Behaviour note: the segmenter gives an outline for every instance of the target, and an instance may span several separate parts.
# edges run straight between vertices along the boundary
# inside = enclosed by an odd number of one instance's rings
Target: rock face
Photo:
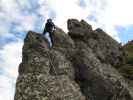
[[[123,53],[123,49],[122,51],[121,47],[122,46],[100,29],[92,30],[92,27],[83,20],[79,21],[75,19],[68,19],[68,29],[69,31],[67,35],[62,29],[57,28],[53,35],[54,40],[54,44],[53,48],[49,49],[47,40],[40,34],[30,31],[27,35],[24,41],[22,62],[19,67],[19,75],[17,80],[16,87],[15,100],[133,100],[133,92],[132,87],[128,84],[124,78],[114,67],[115,66],[122,65],[124,62]]]

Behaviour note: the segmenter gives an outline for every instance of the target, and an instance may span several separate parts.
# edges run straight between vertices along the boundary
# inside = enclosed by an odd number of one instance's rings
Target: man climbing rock
[[[50,49],[53,45],[53,36],[52,35],[55,29],[55,26],[53,22],[52,23],[52,19],[48,19],[45,25],[44,32],[43,30],[43,34],[48,40]]]

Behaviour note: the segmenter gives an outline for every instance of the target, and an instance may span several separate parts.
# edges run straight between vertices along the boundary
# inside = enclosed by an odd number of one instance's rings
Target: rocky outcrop
[[[54,40],[54,44],[53,48],[48,48],[48,43],[46,39],[40,34],[30,31],[27,35],[24,41],[23,52],[23,57],[22,62],[19,67],[19,75],[17,80],[16,87],[15,100],[133,100],[133,93],[132,89],[123,77],[114,67],[120,65],[124,63],[123,52],[120,44],[113,39],[100,29],[92,30],[92,27],[83,20],[79,21],[75,19],[68,19],[68,29],[69,31],[67,35],[64,31],[57,27],[53,35]]]

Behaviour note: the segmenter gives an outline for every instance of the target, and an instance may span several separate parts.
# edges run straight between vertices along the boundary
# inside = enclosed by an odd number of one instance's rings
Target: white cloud
[[[2,75],[0,75],[0,100],[13,100],[14,96],[14,90],[15,80],[13,80],[10,78],[6,76]]]
[[[110,18],[110,13],[109,9],[111,9],[110,6],[110,5],[109,1],[112,1],[110,0],[84,0],[86,3],[86,8],[88,8],[92,16],[95,17],[96,21],[95,20],[91,20],[89,19],[86,21],[92,25],[94,29],[98,28],[102,28],[107,33],[118,41],[120,42],[120,40],[118,36],[118,33],[116,31],[114,26],[111,22],[109,18]]]
[[[117,35],[117,40],[120,41],[118,38],[117,32],[115,30],[115,26],[120,25],[122,25],[133,24],[133,13],[131,13],[131,11],[133,8],[132,3],[133,5],[133,1],[131,0],[84,0],[86,4],[86,6],[84,7],[80,7],[79,4],[79,0],[54,0],[39,0],[38,3],[39,5],[40,3],[40,9],[39,7],[38,13],[44,17],[46,19],[51,16],[50,15],[51,11],[55,11],[56,16],[54,20],[55,24],[67,31],[67,27],[66,22],[68,18],[76,18],[80,20],[80,19],[84,19],[93,25],[94,28],[100,27],[104,29],[107,33],[108,31],[110,35],[115,38]],[[21,31],[24,30],[26,30],[26,31],[34,29],[35,23],[35,21],[39,18],[37,18],[36,14],[26,15],[26,16],[21,13],[21,10],[27,8],[32,8],[31,4],[29,3],[33,1],[29,1],[25,0],[16,2],[16,0],[1,0],[0,3],[1,12],[0,13],[0,19],[6,20],[3,22],[4,21],[0,21],[0,25],[2,26],[0,29],[0,33],[8,33],[9,31],[10,23],[13,22],[15,22],[21,24],[15,27]],[[86,19],[89,15],[93,15],[96,17],[97,21],[98,22],[94,22]],[[5,22],[7,24],[2,24]],[[81,3],[82,0],[80,0]],[[8,24],[8,28],[7,26]]]
[[[5,28],[8,26],[6,25],[7,26],[0,24],[1,28],[0,26],[0,35],[3,33],[8,33],[9,28]]]
[[[32,14],[30,14],[24,15],[22,10],[21,12],[21,10],[25,8],[27,7],[25,6],[31,7],[31,4],[30,6],[28,0],[27,2],[23,0],[23,2],[21,1],[16,2],[16,0],[0,0],[0,26],[1,24],[0,32],[0,36],[1,34],[10,33],[10,27],[12,26],[9,26],[13,23],[17,23],[17,24],[16,28],[18,28],[22,31],[26,31],[31,30],[34,28],[35,22],[37,18],[36,15]]]
[[[85,7],[80,7],[79,4],[79,0],[63,0],[65,1],[59,0],[39,0],[40,4],[43,5],[43,4],[45,5],[40,8],[40,12],[41,14],[43,13],[46,18],[50,17],[49,14],[52,8],[54,10],[56,14],[56,18],[54,20],[57,25],[62,28],[66,31],[67,31],[66,24],[67,19],[70,18],[84,19],[92,25],[94,29],[99,27],[103,29],[110,35],[116,39],[116,40],[120,42],[120,40],[117,32],[115,29],[116,26],[118,25],[122,25],[124,26],[128,24],[133,24],[133,13],[131,13],[133,8],[132,3],[133,5],[133,1],[131,0],[85,0],[83,1],[87,4],[86,5]],[[92,15],[97,18],[97,22],[96,22],[86,19],[89,15]]]
[[[96,15],[94,16],[99,19],[98,20],[102,23],[100,24],[104,23],[108,23],[112,25],[118,25],[133,24],[133,13],[131,13],[133,8],[132,3],[133,5],[133,0],[84,0],[86,3],[88,8],[90,8],[91,13]]]
[[[120,42],[120,39],[117,32],[115,28],[117,27],[115,26],[124,26],[128,25],[133,24],[133,13],[131,13],[133,8],[132,3],[133,5],[133,1],[131,0],[85,0],[86,3],[88,8],[90,8],[91,13],[95,18],[96,16],[97,22],[89,21],[88,22],[92,23],[93,27],[97,28],[98,27],[102,28],[103,29],[110,35],[116,39],[116,40]]]
[[[4,46],[3,49],[0,50],[0,57],[2,60],[0,62],[0,67],[4,68],[4,69],[6,72],[7,73],[12,77],[16,78],[18,74],[17,72],[18,70],[18,66],[21,61],[22,57],[21,59],[22,48],[23,42],[19,40],[20,41],[13,43],[15,42],[12,42]]]
[[[133,7],[133,0],[109,0],[108,4],[109,3],[110,4],[109,8],[110,16],[111,17],[107,18],[111,20],[109,21],[113,23],[111,24],[118,25],[124,25],[133,24],[133,15],[132,11]]]
[[[110,35],[116,39],[118,41],[120,41],[118,34],[115,29],[115,26],[110,19],[110,13],[111,5],[109,1],[112,1],[110,0],[84,0],[85,4],[86,3],[85,7],[83,7],[79,6],[79,0],[63,0],[65,1],[59,0],[39,0],[40,6],[41,4],[39,12],[44,16],[45,16],[46,19],[50,17],[49,14],[52,11],[50,10],[54,10],[56,15],[55,19],[54,20],[55,24],[62,28],[67,32],[67,19],[71,18],[75,18],[79,20],[83,19],[87,21],[88,23],[92,24],[92,25],[94,29],[99,27],[103,29]],[[89,16],[92,15],[97,18],[97,22],[92,21],[87,19],[88,15]]]
[[[59,0],[54,1],[56,0],[40,0],[40,3],[43,5],[44,4],[43,8],[42,6],[40,9],[40,13],[44,13],[44,16],[46,16],[46,18],[51,17],[49,16],[48,15],[52,9],[53,10],[54,10],[56,14],[56,19],[55,17],[54,21],[56,24],[57,25],[62,28],[66,31],[67,31],[67,24],[66,26],[67,19],[71,18],[75,18],[81,20],[79,19],[84,19],[90,14],[88,10],[89,9],[84,9],[78,5],[79,0],[63,0],[65,1]],[[45,6],[46,5],[47,3],[47,6]],[[46,8],[47,7],[47,10]],[[46,14],[47,13],[47,16]]]
[[[133,1],[131,0],[84,0],[86,4],[86,6],[84,7],[80,7],[79,4],[79,0],[39,0],[38,3],[39,5],[40,3],[40,9],[39,7],[38,13],[41,13],[39,14],[45,17],[43,18],[48,18],[50,15],[51,10],[54,11],[55,11],[56,16],[55,20],[54,20],[57,25],[67,31],[66,22],[68,18],[86,19],[87,17],[88,16],[93,14],[96,17],[97,21],[98,22],[87,21],[93,24],[93,28],[100,27],[102,28],[114,37],[118,34],[117,33],[116,30],[114,33],[114,27],[118,25],[133,24],[133,13],[131,13],[133,8],[132,3],[133,5]],[[37,19],[36,14],[32,15],[23,15],[21,12],[22,9],[28,9],[33,7],[29,4],[33,1],[21,0],[22,1],[17,0],[17,3],[16,0],[1,0],[0,3],[0,19],[2,19],[5,21],[0,21],[0,25],[2,26],[0,29],[0,34],[3,33],[8,33],[10,28],[10,23],[13,22],[19,23],[20,25],[16,26],[20,31],[25,30],[27,31],[28,30],[34,29],[35,23],[35,22],[38,18]],[[81,3],[82,0],[80,0]]]
[[[1,0],[0,2],[0,6],[1,10],[5,12],[6,13],[10,13],[12,17],[12,13],[15,12],[17,14],[16,12],[20,11],[18,10],[20,9],[14,9],[19,7],[18,6],[15,0]],[[7,9],[4,9],[5,8]]]
[[[0,100],[13,100],[14,96],[15,86],[16,79],[18,75],[18,65],[20,64],[22,57],[21,58],[22,46],[23,42],[20,40],[17,41],[19,42],[12,42],[8,44],[7,44],[1,49],[0,50],[0,58],[1,58],[0,62],[0,66],[3,70],[2,74],[0,74]]]

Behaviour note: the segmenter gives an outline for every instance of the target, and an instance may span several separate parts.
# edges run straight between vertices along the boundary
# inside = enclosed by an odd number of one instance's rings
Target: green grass
[[[132,44],[126,45],[124,48],[124,49],[126,53],[126,62],[127,64],[131,64],[133,67],[133,42]]]
[[[132,77],[133,77],[133,41],[132,43],[128,43],[124,46],[123,47],[126,55],[125,56],[125,64],[122,65],[117,68],[122,75],[127,78]]]
[[[119,68],[120,73],[124,76],[126,77],[133,76],[133,66],[127,64],[122,66]]]

